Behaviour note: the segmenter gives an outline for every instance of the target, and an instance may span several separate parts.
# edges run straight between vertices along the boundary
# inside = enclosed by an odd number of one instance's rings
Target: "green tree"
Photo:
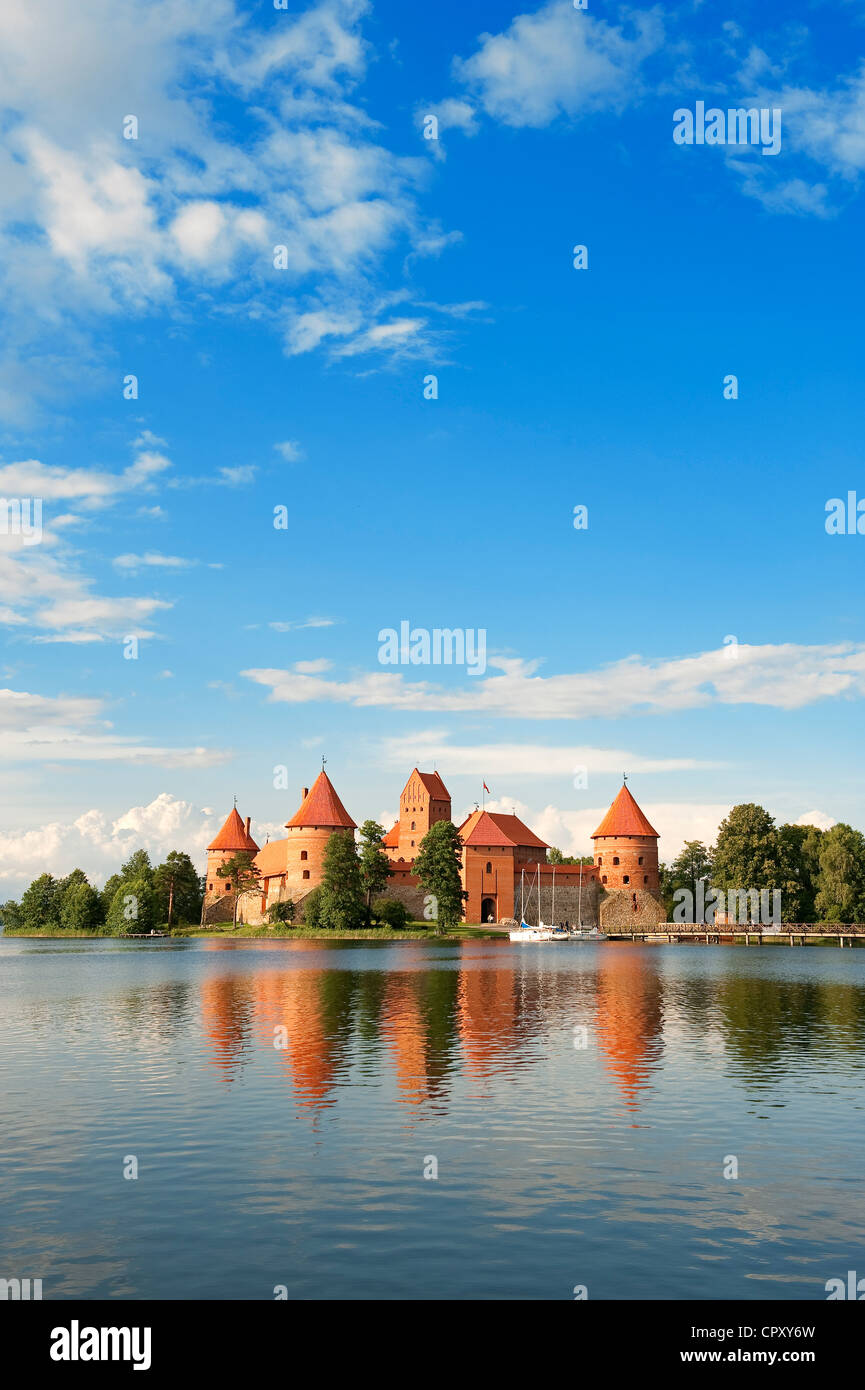
[[[133,853],[127,861],[121,865],[120,874],[122,880],[127,881],[134,879],[145,879],[152,882],[153,868],[149,855],[146,850],[140,849]]]
[[[171,851],[163,862],[154,870],[153,881],[157,896],[160,919],[171,928],[176,921],[197,925],[201,918],[202,901],[201,880],[189,856],[185,852]]]
[[[21,919],[21,929],[26,932],[39,928],[47,928],[57,931],[60,927],[61,884],[49,873],[44,873],[33,881],[22,896],[20,907]]]
[[[157,896],[150,878],[142,876],[137,878],[125,879],[115,893],[106,918],[106,926],[109,932],[120,935],[148,932],[160,925]]]
[[[712,885],[725,890],[780,890],[782,916],[785,921],[801,920],[802,896],[800,879],[796,871],[795,854],[789,838],[781,835],[769,813],[757,804],[749,803],[735,806],[720,826],[713,858]]]
[[[363,883],[353,832],[349,831],[334,831],[329,838],[323,857],[323,871],[321,887],[321,916],[323,925],[331,929],[354,930],[363,925],[366,920]]]
[[[94,890],[85,877],[72,883],[63,893],[60,923],[64,930],[78,932],[97,929],[102,923],[102,908],[99,894]]]
[[[304,897],[301,905],[302,909],[304,926],[313,930],[318,930],[323,927],[322,910],[322,888],[318,885]]]
[[[409,915],[406,906],[401,900],[394,898],[380,898],[374,905],[373,914],[376,919],[394,930],[402,930],[408,925]]]
[[[796,920],[813,923],[817,918],[816,899],[818,886],[820,851],[823,832],[815,826],[785,824],[780,826],[778,832],[794,870],[799,884]],[[794,920],[791,912],[787,920]]]
[[[22,917],[20,905],[15,900],[9,900],[0,906],[0,924],[5,931],[16,932],[22,929]]]
[[[424,894],[435,899],[437,932],[458,925],[463,915],[465,901],[468,895],[462,888],[461,873],[461,862],[462,843],[457,828],[451,821],[443,820],[433,825],[422,839],[414,866],[414,872],[421,884]]]
[[[383,844],[385,832],[382,826],[373,820],[367,820],[360,826],[360,851],[359,856],[362,887],[366,895],[367,916],[369,919],[373,892],[381,892],[387,884],[390,874],[390,864]]]
[[[823,833],[820,846],[818,885],[816,900],[817,912],[820,920],[849,923],[865,921],[865,837],[858,831],[840,822]]]
[[[295,918],[296,910],[296,905],[290,898],[272,903],[267,910],[267,920],[271,925],[284,924],[292,924]]]
[[[712,854],[700,840],[686,841],[683,848],[666,870],[665,885],[673,896],[677,890],[686,889],[692,894],[694,903],[697,899],[697,885],[700,879],[705,879],[704,891],[708,889],[712,868]]]

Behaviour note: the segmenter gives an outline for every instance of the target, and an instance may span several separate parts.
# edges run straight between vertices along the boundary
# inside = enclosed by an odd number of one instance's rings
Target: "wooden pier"
[[[648,931],[618,932],[606,932],[607,939],[619,941],[637,941],[647,944],[666,944],[684,942],[696,944],[723,944],[803,946],[830,942],[840,948],[865,944],[865,924],[840,924],[830,927],[812,924],[783,924],[779,927],[768,929],[756,924],[742,924],[711,927],[704,924],[688,924],[662,923]]]

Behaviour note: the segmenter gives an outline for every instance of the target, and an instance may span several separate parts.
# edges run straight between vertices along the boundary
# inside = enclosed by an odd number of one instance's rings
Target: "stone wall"
[[[578,884],[573,885],[556,883],[554,906],[551,884],[542,882],[540,897],[541,918],[546,924],[550,924],[568,921],[571,927],[577,925],[581,914],[583,926],[598,926],[599,885],[592,880],[583,883],[581,893]],[[525,920],[530,925],[538,925],[538,894],[534,890],[525,911]],[[520,909],[519,898],[519,885],[517,885],[514,915],[518,919]]]
[[[665,923],[666,914],[662,903],[645,890],[624,890],[606,892],[600,906],[600,927],[602,931],[615,933],[642,932]],[[637,904],[635,911],[634,898]]]

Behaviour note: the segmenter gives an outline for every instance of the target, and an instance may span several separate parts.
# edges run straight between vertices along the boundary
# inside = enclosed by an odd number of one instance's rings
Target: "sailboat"
[[[521,920],[519,928],[508,933],[510,941],[529,942],[547,941],[555,939],[552,928],[546,926],[542,923],[540,909],[540,869],[538,865],[537,877],[538,883],[538,927],[533,927],[525,922],[525,910],[527,902],[524,898],[524,867],[521,871]],[[527,897],[531,898],[531,885]]]
[[[578,925],[568,933],[569,939],[580,940],[599,940],[604,938],[604,934],[596,927],[583,926],[581,914],[582,886],[582,872],[583,866],[581,861],[580,866],[578,900]]]

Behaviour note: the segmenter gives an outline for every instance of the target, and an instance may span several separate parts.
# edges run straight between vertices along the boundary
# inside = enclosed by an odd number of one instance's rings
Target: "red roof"
[[[447,790],[438,772],[424,773],[415,768],[416,774],[426,789],[431,799],[450,801],[450,794]]]
[[[337,827],[354,830],[356,826],[342,804],[324,770],[322,770],[297,812],[286,824],[286,828],[305,826]]]
[[[244,823],[235,807],[230,813],[214,840],[207,846],[207,850],[225,850],[258,852],[259,847],[245,829]]]
[[[398,848],[399,842],[399,822],[396,822],[392,828],[386,833],[383,839],[383,844],[388,847]]]
[[[255,866],[262,878],[280,876],[287,872],[287,839],[269,841],[260,851],[255,860]]]
[[[548,849],[547,844],[538,837],[516,816],[475,810],[459,828],[460,837],[465,845],[487,846],[502,845]]]
[[[591,838],[619,836],[643,836],[659,838],[658,832],[653,828],[637,804],[626,785],[623,785],[600,825]]]

